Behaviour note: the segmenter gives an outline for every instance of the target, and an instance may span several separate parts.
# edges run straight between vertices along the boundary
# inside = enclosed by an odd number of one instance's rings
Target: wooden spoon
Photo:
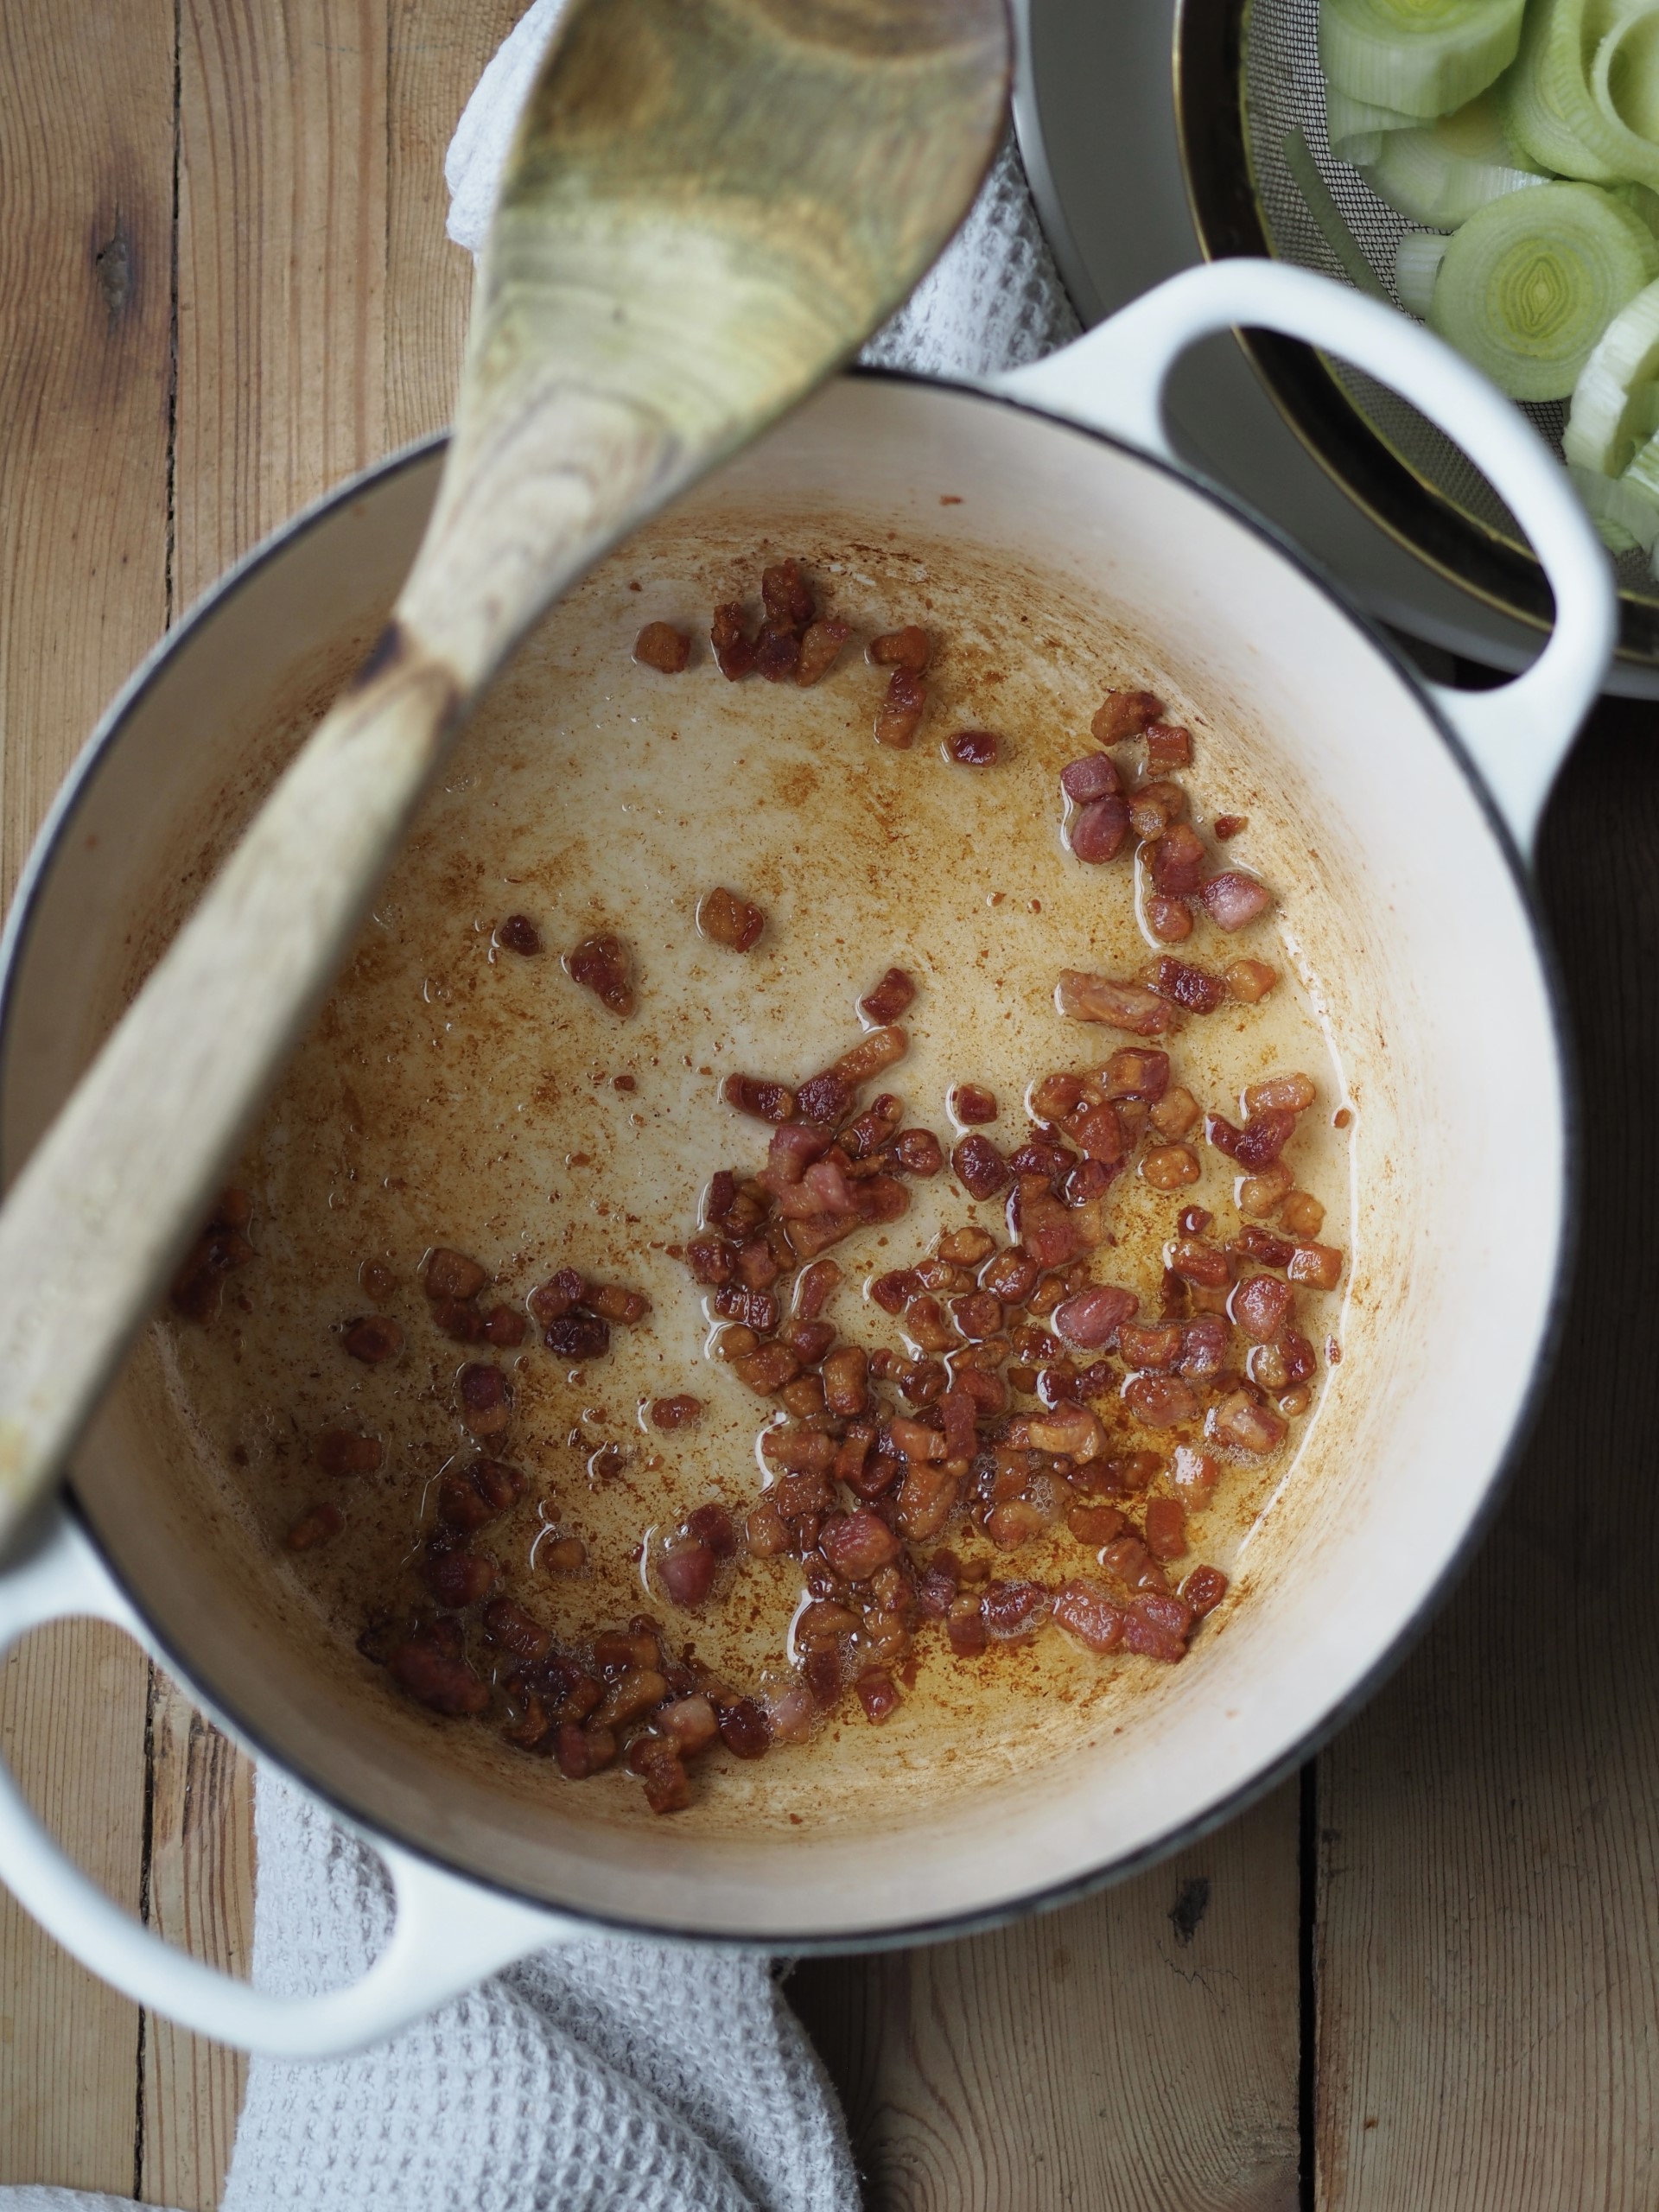
[[[1004,125],[1008,39],[1001,0],[575,0],[520,124],[483,263],[452,438],[432,521],[389,626],[351,686],[302,750],[29,1160],[0,1215],[0,1542],[51,1484],[204,1215],[257,1109],[351,944],[425,789],[493,672],[531,623],[620,537],[804,397],[901,302],[967,210]]]

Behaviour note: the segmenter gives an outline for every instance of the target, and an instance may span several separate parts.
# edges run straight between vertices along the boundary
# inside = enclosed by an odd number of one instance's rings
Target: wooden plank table
[[[802,1967],[794,1993],[844,2090],[874,2207],[959,2212],[1293,2212],[1649,2211],[1659,2200],[1655,2126],[1659,1649],[1649,1630],[1659,1383],[1647,1264],[1659,1225],[1659,1170],[1639,1142],[1659,1081],[1659,759],[1654,710],[1611,706],[1599,715],[1549,814],[1540,871],[1577,1026],[1586,1103],[1585,1239],[1566,1344],[1539,1428],[1491,1536],[1444,1614],[1378,1700],[1300,1777],[1180,1858],[1105,1896],[1035,1923],[952,1946]],[[0,21],[0,861],[9,887],[51,793],[100,708],[137,658],[230,559],[345,474],[443,421],[454,385],[471,270],[443,237],[442,145],[518,0],[12,0]],[[248,1769],[119,1637],[73,1624],[31,1639],[0,1675],[0,1743],[59,1834],[114,1895],[206,1957],[245,1963],[253,1879]],[[244,2076],[239,2061],[134,2009],[72,1965],[0,1894],[0,2180],[67,2182],[194,2209],[218,2203]]]

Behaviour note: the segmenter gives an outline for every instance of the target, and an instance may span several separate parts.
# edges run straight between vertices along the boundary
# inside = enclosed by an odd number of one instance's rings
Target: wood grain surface
[[[1659,1878],[1652,1839],[1659,1796],[1658,1659],[1649,1628],[1659,1378],[1646,1261],[1659,1225],[1659,1172],[1640,1141],[1659,1071],[1659,1014],[1649,984],[1659,941],[1659,713],[1609,706],[1580,746],[1546,823],[1540,874],[1577,1035],[1586,1102],[1585,1239],[1560,1362],[1532,1444],[1472,1570],[1393,1681],[1304,1777],[1166,1866],[1060,1914],[939,1949],[803,1966],[791,1987],[845,2093],[873,2212],[1649,2212],[1659,2200]],[[0,18],[0,861],[9,887],[58,779],[126,671],[227,561],[342,474],[444,420],[460,357],[471,268],[442,236],[442,149],[477,73],[518,10],[511,0],[14,0]],[[0,1745],[58,1833],[114,1894],[202,1955],[244,1968],[252,1923],[251,1785],[245,1764],[111,1630],[73,1624],[35,1637],[0,1671]],[[218,2203],[244,2076],[239,2061],[141,2015],[67,1961],[0,1893],[0,2180],[70,2183],[193,2209]]]

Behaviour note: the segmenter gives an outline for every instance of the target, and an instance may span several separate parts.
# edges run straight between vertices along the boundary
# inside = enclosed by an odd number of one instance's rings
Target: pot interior
[[[920,615],[964,642],[938,709],[1024,726],[1046,709],[1079,735],[1107,683],[1147,683],[1198,734],[1200,788],[1249,821],[1248,860],[1281,897],[1288,989],[1323,1031],[1353,1128],[1325,1172],[1352,1172],[1350,1255],[1329,1381],[1285,1478],[1240,1497],[1232,1597],[1179,1668],[1100,1673],[1062,1652],[903,1713],[879,1732],[852,1723],[808,1754],[730,1768],[690,1813],[651,1821],[631,1789],[560,1785],[551,1770],[388,1696],[384,1675],[326,1626],[300,1566],[275,1554],[265,1489],[283,1410],[258,1402],[257,1356],[195,1365],[176,1332],[149,1332],[78,1459],[75,1488],[94,1531],[178,1665],[237,1729],[363,1821],[530,1897],[645,1928],[780,1942],[860,1940],[999,1910],[1156,1851],[1267,1775],[1361,1686],[1422,1611],[1471,1529],[1512,1433],[1545,1336],[1562,1226],[1563,1104],[1552,1013],[1527,903],[1462,768],[1409,681],[1322,588],[1240,518],[1157,466],[1039,416],[957,391],[862,378],[834,385],[600,570],[528,643],[495,690],[416,833],[417,851],[465,809],[507,807],[538,741],[572,748],[569,914],[556,868],[531,887],[573,937],[607,922],[602,887],[651,880],[667,914],[742,849],[746,819],[800,766],[761,757],[760,685],[682,696],[724,722],[720,784],[688,780],[683,820],[635,818],[600,748],[623,760],[642,683],[626,654],[642,618],[693,622],[764,558],[798,551],[858,613]],[[1,1130],[11,1173],[259,795],[377,632],[416,544],[436,480],[432,454],[389,466],[275,544],[189,623],[114,718],[28,886],[5,1013]],[[1059,967],[1097,964],[1026,895],[1014,885],[983,1010],[957,1061],[916,1077],[969,1076],[1000,1052],[1004,1016],[1061,1066],[1124,1040],[1099,1031],[1065,1037],[1042,994]],[[835,742],[868,740],[868,671],[852,704],[812,692],[798,876],[774,869],[767,907],[791,914],[836,863]],[[853,989],[832,1009],[787,959],[721,1047],[798,1071],[844,1046]],[[545,1020],[499,1026],[488,1049],[522,1061],[526,1110],[567,1129],[573,1089],[624,1136],[610,1065],[574,1071],[550,983]],[[534,1243],[515,1135],[494,1130],[422,1211],[432,1243],[477,1243],[493,1184],[510,1198],[498,1242]],[[687,1053],[684,1086],[661,1101],[664,1216],[641,1238],[684,1236],[675,1142],[707,1112],[708,1070]],[[973,920],[912,888],[906,962],[948,967]],[[968,852],[996,786],[927,760]],[[600,1242],[612,1231],[567,1155],[548,1161],[550,1221],[574,1201]],[[901,880],[837,888],[849,914],[874,900],[890,937],[906,933]],[[448,983],[438,976],[421,1016],[451,1090],[466,1092],[466,1055],[443,1060]],[[457,880],[457,912],[486,932],[509,888]],[[848,953],[849,982],[861,988],[899,950],[874,938]],[[349,1136],[337,1161],[340,1203],[359,1204]],[[411,1111],[407,1152],[420,1164],[429,1118]],[[727,1137],[687,1150],[712,1167]],[[322,1102],[349,1133],[350,1101]]]

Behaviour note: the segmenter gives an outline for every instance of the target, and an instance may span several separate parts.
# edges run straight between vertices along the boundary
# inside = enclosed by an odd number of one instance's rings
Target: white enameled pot
[[[1248,1603],[1102,1740],[1087,1734],[1018,1780],[938,1806],[919,1789],[863,1821],[690,1835],[673,1821],[606,1826],[557,1789],[534,1808],[441,1757],[436,1732],[398,1726],[379,1685],[346,1679],[286,1611],[242,1533],[193,1488],[168,1406],[134,1363],[78,1458],[73,1496],[0,1580],[0,1643],[66,1614],[108,1618],[149,1647],[242,1744],[316,1791],[385,1857],[398,1896],[396,1935],[363,1982],[309,2000],[267,1997],[193,1962],[130,1921],[73,1868],[0,1774],[0,1876],[67,1949],[136,1999],[213,2037],[286,2055],[324,2055],[371,2041],[530,1948],[593,1928],[811,1950],[943,1936],[1063,1897],[1146,1863],[1265,1788],[1363,1697],[1424,1618],[1470,1546],[1525,1419],[1551,1338],[1568,1217],[1571,1147],[1561,1036],[1523,861],[1550,780],[1603,677],[1615,628],[1609,565],[1562,473],[1516,411],[1428,334],[1353,292],[1279,265],[1231,261],[1180,276],[1057,357],[978,391],[875,376],[842,378],[691,496],[694,514],[765,502],[773,517],[853,511],[877,527],[952,528],[969,552],[1021,556],[1109,602],[1121,627],[1252,748],[1262,781],[1258,850],[1314,963],[1357,1116],[1355,1227],[1342,1363],[1249,1565]],[[213,823],[250,731],[305,721],[305,672],[375,627],[404,572],[435,486],[439,448],[394,459],[297,521],[230,575],[132,682],[92,741],[44,828],[4,939],[0,1137],[12,1173],[130,986],[126,946],[183,825]],[[1160,391],[1176,357],[1200,337],[1244,324],[1300,336],[1366,368],[1435,418],[1492,479],[1536,547],[1556,594],[1556,630],[1534,668],[1495,692],[1458,696],[1427,687],[1291,548],[1176,464],[1161,427]]]

